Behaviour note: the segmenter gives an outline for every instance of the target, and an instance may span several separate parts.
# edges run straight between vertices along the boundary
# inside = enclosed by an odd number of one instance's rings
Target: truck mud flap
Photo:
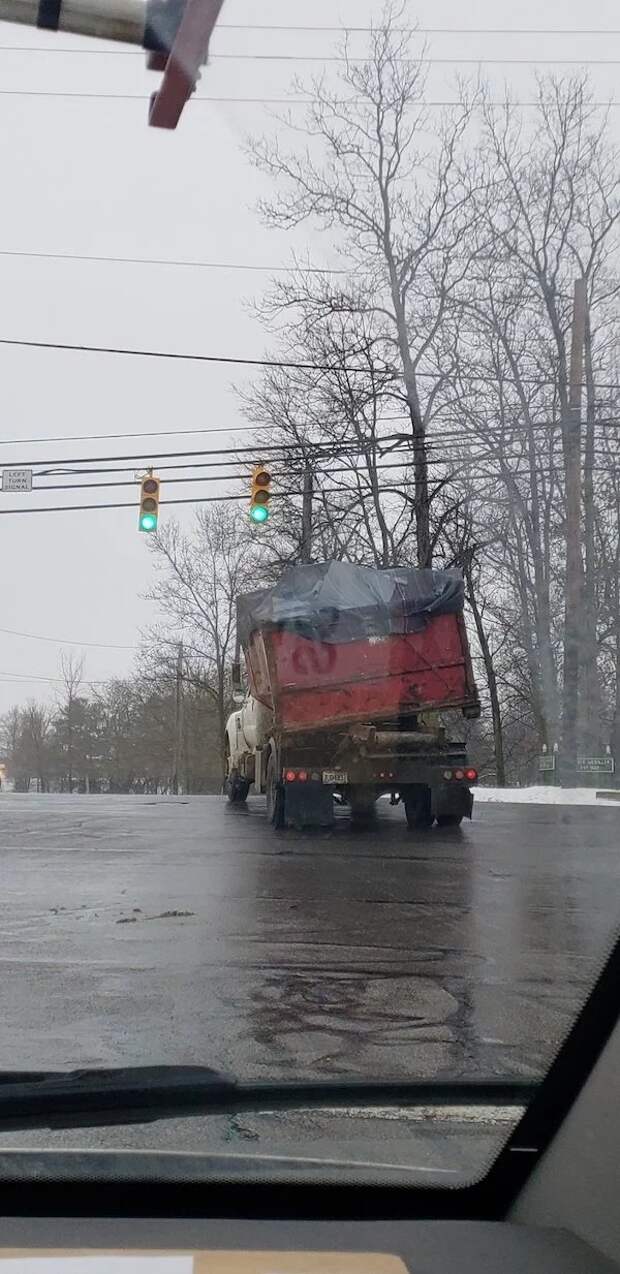
[[[300,829],[306,827],[331,827],[334,821],[334,810],[333,789],[328,786],[310,781],[306,783],[297,782],[284,785],[284,817],[285,825],[292,825]]]
[[[473,792],[463,783],[452,782],[431,788],[431,813],[436,817],[447,815],[460,815],[471,819],[473,807]]]

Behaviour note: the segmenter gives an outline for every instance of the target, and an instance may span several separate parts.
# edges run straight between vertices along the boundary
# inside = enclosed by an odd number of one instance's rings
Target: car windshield
[[[573,1],[466,9],[454,1],[313,0],[197,0],[37,5],[0,1],[2,203],[0,369],[2,377],[0,699],[1,926],[0,1175],[10,1176],[15,1151],[117,1150],[144,1151],[156,1178],[163,1150],[199,1155],[191,1171],[206,1174],[225,1157],[240,1175],[315,1173],[450,1186],[479,1179],[499,1153],[582,1009],[619,929],[620,713],[620,111],[615,100],[620,24],[610,0],[585,20]],[[103,1127],[97,1092],[77,1128],[58,1076],[118,1070],[115,1124]],[[33,1102],[6,1082],[55,1073]],[[173,1103],[188,1083],[203,1084],[200,1109]]]

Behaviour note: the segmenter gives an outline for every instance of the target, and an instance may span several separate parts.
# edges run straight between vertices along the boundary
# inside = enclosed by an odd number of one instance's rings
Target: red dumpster
[[[273,710],[276,727],[287,733],[341,726],[355,722],[406,717],[432,709],[461,708],[470,716],[478,715],[479,708],[464,624],[461,614],[439,614],[430,618],[419,631],[371,637],[340,643],[311,640],[290,630],[258,629],[251,634],[245,652],[252,695]]]

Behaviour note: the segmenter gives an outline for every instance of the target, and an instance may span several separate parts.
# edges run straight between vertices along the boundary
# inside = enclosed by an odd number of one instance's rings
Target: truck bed
[[[288,629],[267,628],[254,630],[245,650],[252,694],[273,711],[275,728],[284,733],[299,733],[356,723],[410,717],[419,712],[451,708],[464,708],[468,715],[477,716],[479,708],[462,614],[437,614],[418,631],[337,643],[310,640]]]

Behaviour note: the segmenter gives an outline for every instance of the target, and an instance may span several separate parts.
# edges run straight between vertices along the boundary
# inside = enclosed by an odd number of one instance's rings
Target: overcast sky
[[[268,272],[3,256],[2,252],[65,253],[275,266],[289,262],[292,248],[307,247],[317,265],[329,263],[329,243],[322,236],[292,238],[262,228],[253,209],[266,184],[241,152],[246,133],[272,129],[268,106],[193,100],[173,134],[146,128],[147,99],[158,81],[144,70],[143,56],[106,45],[0,24],[0,159],[3,179],[0,214],[0,337],[260,358],[267,348],[266,336],[245,305],[268,280]],[[62,643],[83,643],[88,681],[129,672],[133,652],[87,646],[91,642],[131,648],[154,614],[141,595],[149,585],[150,555],[137,526],[137,486],[83,493],[84,498],[136,501],[130,510],[0,517],[1,628],[58,639],[50,643],[0,632],[0,711],[33,695],[50,698],[57,673]],[[1,440],[20,440],[0,447],[0,464],[70,460],[87,456],[141,454],[146,464],[154,452],[242,443],[242,419],[234,388],[245,376],[228,366],[0,346]],[[381,12],[381,4],[363,0],[226,0],[212,53],[330,55],[337,37],[325,31],[297,33],[226,29],[228,24],[360,25]],[[420,0],[407,8],[421,27],[620,28],[617,0],[596,0],[586,8],[574,0],[524,0],[517,6],[492,0]],[[428,37],[435,58],[620,59],[620,36],[440,35]],[[225,98],[283,96],[293,73],[315,72],[321,63],[222,59],[205,68],[198,95]],[[494,63],[482,68],[500,91],[506,80],[523,99],[531,97],[533,67]],[[169,437],[27,444],[27,439],[169,430]],[[436,63],[430,72],[428,97],[444,96],[456,70],[475,73],[476,67]],[[45,497],[0,495],[0,508],[81,501],[79,496],[58,490]],[[590,65],[598,99],[614,99],[619,66]],[[164,487],[164,497],[212,492],[205,486]],[[220,428],[231,432],[175,439],[174,430]],[[620,109],[611,113],[618,128]]]

